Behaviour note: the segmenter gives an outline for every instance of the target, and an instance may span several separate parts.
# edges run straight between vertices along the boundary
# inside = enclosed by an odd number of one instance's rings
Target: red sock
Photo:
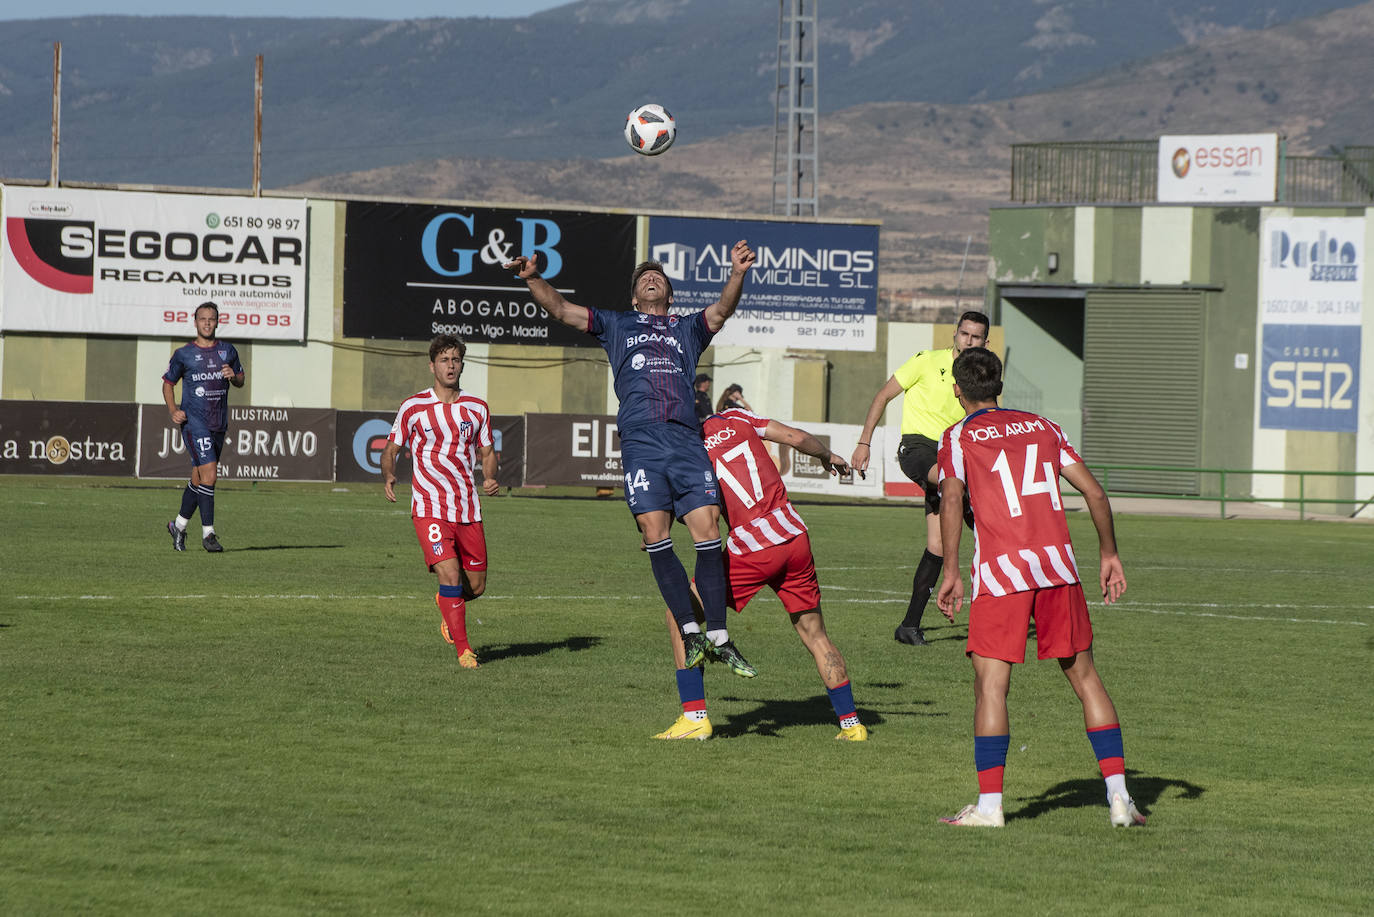
[[[466,627],[466,609],[465,600],[460,597],[449,597],[440,595],[438,599],[439,608],[454,642],[456,653],[460,655],[471,648],[468,642]]]

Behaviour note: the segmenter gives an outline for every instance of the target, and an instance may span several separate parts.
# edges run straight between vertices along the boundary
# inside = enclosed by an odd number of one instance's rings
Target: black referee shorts
[[[939,514],[940,499],[937,485],[930,484],[927,477],[929,470],[936,465],[938,445],[933,439],[917,434],[902,434],[898,448],[897,457],[900,468],[907,477],[923,489],[925,496],[926,515]]]

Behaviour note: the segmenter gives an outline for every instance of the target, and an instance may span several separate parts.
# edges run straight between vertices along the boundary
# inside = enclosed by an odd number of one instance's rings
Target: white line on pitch
[[[1142,611],[1149,614],[1213,618],[1242,621],[1260,621],[1274,623],[1322,624],[1366,627],[1371,626],[1366,622],[1265,616],[1248,616],[1206,612],[1174,611],[1161,607],[1137,607],[1121,609],[1128,611]]]

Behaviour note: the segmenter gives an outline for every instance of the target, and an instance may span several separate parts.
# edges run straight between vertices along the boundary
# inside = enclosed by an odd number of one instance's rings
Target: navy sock
[[[694,621],[690,595],[690,586],[685,569],[674,551],[672,542],[670,538],[646,546],[645,550],[649,553],[652,571],[662,596],[679,628]]]
[[[691,668],[676,670],[676,678],[680,702],[684,711],[705,710],[704,679],[703,670],[699,665]]]
[[[199,485],[197,489],[199,507],[203,526],[211,527],[214,523],[214,485]]]
[[[832,707],[842,727],[848,727],[859,722],[850,682],[848,680],[834,688],[827,688]]]
[[[932,591],[939,578],[942,569],[943,557],[926,550],[917,566],[913,579],[912,593],[902,626],[919,628],[922,617]]]
[[[182,494],[181,508],[179,514],[181,517],[189,520],[194,514],[198,506],[199,493],[189,482]]]
[[[705,615],[707,632],[726,629],[726,586],[721,546],[721,539],[695,543],[697,558],[695,570],[695,581]]]

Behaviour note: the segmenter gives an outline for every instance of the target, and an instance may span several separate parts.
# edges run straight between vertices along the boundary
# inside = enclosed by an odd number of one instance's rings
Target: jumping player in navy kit
[[[710,656],[746,678],[757,674],[730,640],[726,627],[726,589],[719,530],[718,485],[704,447],[696,415],[693,381],[700,355],[738,306],[745,278],[757,255],[742,239],[730,250],[731,272],[718,300],[703,310],[682,315],[668,314],[673,290],[661,264],[649,260],[638,265],[631,276],[631,311],[613,311],[575,305],[540,277],[535,259],[521,255],[505,265],[528,283],[532,299],[556,320],[596,336],[608,355],[620,404],[617,418],[625,477],[625,497],[642,535],[660,591],[682,633],[688,668]],[[693,616],[689,579],[672,548],[671,525],[675,516],[687,525],[696,546],[695,579],[706,619],[705,635]]]
[[[175,550],[184,552],[187,526],[196,509],[200,510],[203,529],[202,544],[206,551],[215,553],[224,551],[214,531],[214,490],[218,463],[228,425],[228,387],[242,387],[245,383],[245,373],[233,344],[216,340],[219,312],[215,303],[207,301],[196,308],[194,319],[197,335],[195,340],[179,348],[174,352],[163,380],[162,391],[172,421],[181,427],[183,439],[192,462],[190,481],[183,493],[180,514],[166,525]],[[174,400],[174,386],[182,381],[182,397],[180,407]]]

